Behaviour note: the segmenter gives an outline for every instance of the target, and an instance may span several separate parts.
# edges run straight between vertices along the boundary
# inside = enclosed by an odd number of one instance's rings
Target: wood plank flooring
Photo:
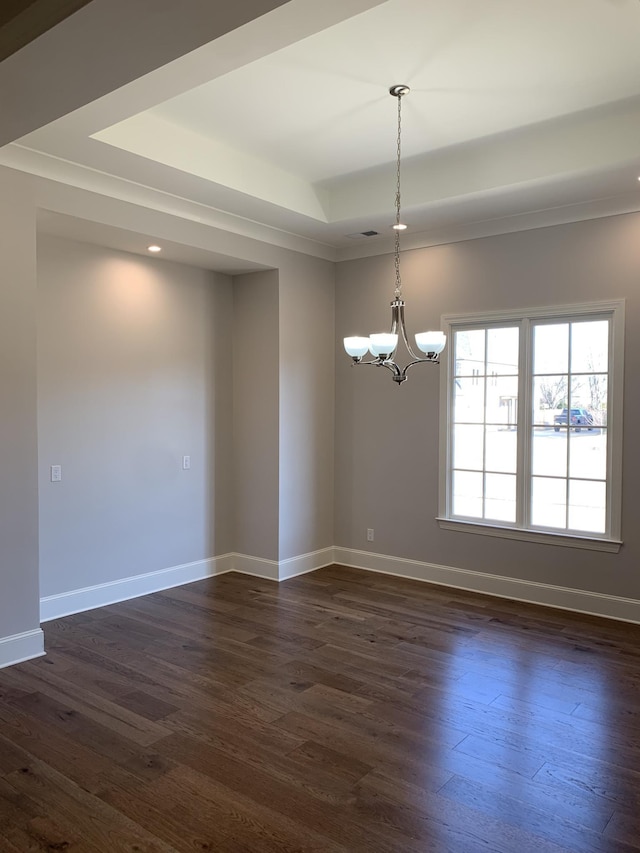
[[[231,574],[45,624],[47,657],[0,671],[0,851],[165,851],[344,853],[628,853],[640,851],[640,628],[333,566],[280,584]]]

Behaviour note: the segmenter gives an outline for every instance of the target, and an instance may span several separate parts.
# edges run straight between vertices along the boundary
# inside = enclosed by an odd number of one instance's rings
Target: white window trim
[[[442,529],[534,542],[613,552],[618,552],[622,544],[621,533],[623,406],[623,376],[625,299],[571,305],[445,315],[441,319],[441,328],[447,334],[448,344],[445,358],[441,361],[440,399],[439,506],[437,520]],[[452,395],[449,382],[454,370],[453,332],[459,327],[474,325],[554,319],[572,319],[600,314],[611,315],[611,329],[609,357],[609,400],[607,426],[609,430],[608,453],[608,535],[603,537],[550,530],[542,530],[455,518],[450,515],[451,500],[449,471],[451,463],[450,419],[452,415]],[[530,411],[528,389],[519,405],[519,421],[527,430],[529,414],[523,422],[522,413]],[[521,354],[526,355],[522,365],[529,376],[528,353],[524,353],[521,340]],[[525,432],[526,446],[531,439]]]

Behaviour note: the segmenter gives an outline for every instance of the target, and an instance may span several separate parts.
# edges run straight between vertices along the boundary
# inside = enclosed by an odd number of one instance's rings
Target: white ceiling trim
[[[244,218],[157,189],[39,152],[15,143],[0,149],[0,165],[53,181],[61,185],[84,190],[107,198],[125,202],[143,208],[163,213],[219,231],[251,239],[273,246],[329,260],[335,260],[336,252],[335,247]],[[59,212],[65,213],[67,209],[61,208]],[[53,204],[49,209],[58,210]]]
[[[154,230],[149,224],[146,233],[177,241],[176,221],[184,221],[184,245],[192,244],[200,251],[222,254],[225,238],[220,235],[253,241],[260,245],[297,252],[334,262],[387,254],[393,252],[393,238],[388,230],[376,237],[355,241],[340,249],[199,204],[192,201],[36,152],[14,144],[0,150],[0,164],[53,182],[51,188],[40,194],[39,203],[46,210],[116,227],[126,228],[137,234],[140,230],[144,211],[170,217],[170,224]],[[457,220],[450,216],[447,224],[422,231],[403,232],[401,250],[406,251],[491,236],[640,211],[640,196],[638,191],[571,204],[470,222]],[[269,255],[247,253],[246,243],[236,256],[265,267],[269,265]],[[200,260],[178,255],[174,259],[205,266]],[[189,226],[198,226],[199,240],[191,240]],[[232,267],[216,266],[213,253],[210,268],[226,271]],[[112,243],[113,247],[129,250],[128,244]],[[73,233],[70,224],[63,233],[72,239]],[[78,239],[87,239],[81,228],[77,235]],[[73,190],[84,191],[85,195],[78,196]],[[121,212],[126,209],[129,215],[126,219]],[[116,206],[125,202],[127,209]]]
[[[232,190],[251,196],[325,223],[327,219],[320,196],[327,194],[315,190],[310,183],[270,163],[213,139],[209,139],[172,123],[149,110],[92,135],[93,139],[190,174],[210,182],[221,184]]]

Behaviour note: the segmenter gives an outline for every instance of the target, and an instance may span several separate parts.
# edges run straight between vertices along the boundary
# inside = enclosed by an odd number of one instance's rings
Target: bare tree
[[[541,408],[551,409],[561,408],[563,404],[566,405],[567,393],[568,387],[567,376],[561,376],[554,380],[550,376],[539,383],[540,402]]]
[[[596,372],[602,370],[602,365],[597,363],[596,359],[592,350],[590,350],[587,357],[587,366],[590,371],[594,371],[587,376],[587,381],[589,396],[589,406],[598,424],[606,424],[607,420],[606,414],[607,404],[607,376],[601,372]]]
[[[606,424],[606,412],[607,396],[606,377],[601,374],[592,374],[588,376],[588,385],[590,401],[590,408],[597,419],[595,423]]]

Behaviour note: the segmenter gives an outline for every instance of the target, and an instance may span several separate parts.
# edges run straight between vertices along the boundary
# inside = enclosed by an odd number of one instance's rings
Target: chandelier
[[[409,342],[405,325],[404,311],[405,303],[402,298],[402,287],[400,271],[400,234],[407,226],[401,222],[400,212],[401,208],[401,121],[402,99],[411,90],[405,85],[396,85],[389,88],[389,93],[397,99],[397,156],[395,210],[395,248],[394,252],[395,274],[395,283],[394,298],[391,304],[391,332],[371,334],[367,337],[353,336],[344,338],[344,346],[347,353],[353,360],[354,365],[363,364],[388,368],[392,373],[392,378],[399,385],[407,379],[407,371],[415,364],[427,363],[434,364],[439,363],[439,355],[445,347],[446,337],[441,331],[428,331],[415,334],[416,347],[424,354],[421,358],[413,350]],[[411,360],[404,367],[400,367],[395,360],[400,336]],[[367,351],[373,356],[372,360],[362,361]]]

